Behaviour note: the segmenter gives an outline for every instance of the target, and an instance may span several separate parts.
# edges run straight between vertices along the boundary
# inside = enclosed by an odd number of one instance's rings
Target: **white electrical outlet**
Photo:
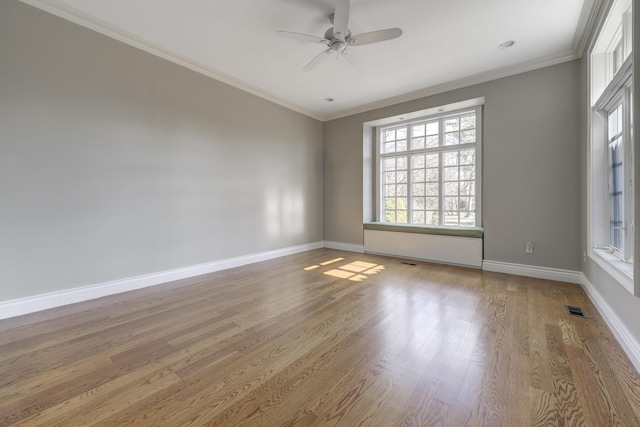
[[[525,253],[526,253],[530,254],[534,252],[534,244],[531,242],[526,242],[525,245]]]

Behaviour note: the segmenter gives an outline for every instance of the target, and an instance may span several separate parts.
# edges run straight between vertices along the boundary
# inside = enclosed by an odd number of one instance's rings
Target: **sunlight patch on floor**
[[[354,261],[344,265],[324,272],[323,274],[338,278],[345,279],[352,281],[360,282],[372,275],[377,274],[385,269],[384,265],[377,264],[360,261]],[[321,263],[312,265],[304,268],[305,271],[315,270],[323,266],[325,266],[344,260],[344,258],[337,258]]]
[[[331,260],[321,263],[319,264],[323,266],[324,266],[337,262],[344,260],[344,258],[336,258],[332,260]]]

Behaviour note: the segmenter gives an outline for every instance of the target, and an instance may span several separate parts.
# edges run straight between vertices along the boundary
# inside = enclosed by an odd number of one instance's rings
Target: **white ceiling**
[[[335,9],[335,0],[24,0],[22,1],[103,33],[318,119],[325,120],[434,93],[573,59],[581,56],[583,36],[595,0],[351,0],[351,16],[349,27],[353,34],[400,26],[404,33],[399,39],[351,48],[359,63],[358,71],[343,59],[330,58],[309,72],[302,71],[303,66],[323,50],[325,46],[279,37],[275,31],[284,30],[320,36],[331,26],[328,17]],[[515,45],[508,49],[498,49],[498,45],[505,40],[515,40]],[[333,103],[324,102],[327,97],[335,98]]]

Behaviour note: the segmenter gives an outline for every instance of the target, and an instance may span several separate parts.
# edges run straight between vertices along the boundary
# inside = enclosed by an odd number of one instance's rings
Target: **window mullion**
[[[413,205],[412,198],[412,182],[413,184],[411,167],[412,155],[407,153],[407,205],[407,223],[409,224],[413,223],[412,218]],[[411,126],[407,126],[407,146],[409,150],[411,147],[413,135],[413,131]]]
[[[444,151],[440,150],[438,153],[438,169],[439,184],[438,188],[439,192],[438,196],[439,218],[438,225],[444,225]],[[438,137],[439,141],[439,148],[444,147],[444,120],[439,118],[438,123],[438,129],[439,133]]]

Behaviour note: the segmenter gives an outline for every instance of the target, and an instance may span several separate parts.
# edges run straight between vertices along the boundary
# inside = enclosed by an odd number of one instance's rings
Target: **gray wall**
[[[1,1],[0,10],[0,301],[77,287],[323,240],[323,131],[321,123],[18,2]]]
[[[581,63],[574,61],[484,83],[324,123],[325,143],[325,240],[356,244],[363,244],[362,220],[363,214],[363,123],[477,97],[485,97],[483,153],[483,219],[485,231],[485,259],[495,261],[580,271],[580,82],[578,78]],[[524,254],[524,241],[532,241],[535,245],[535,254]]]

